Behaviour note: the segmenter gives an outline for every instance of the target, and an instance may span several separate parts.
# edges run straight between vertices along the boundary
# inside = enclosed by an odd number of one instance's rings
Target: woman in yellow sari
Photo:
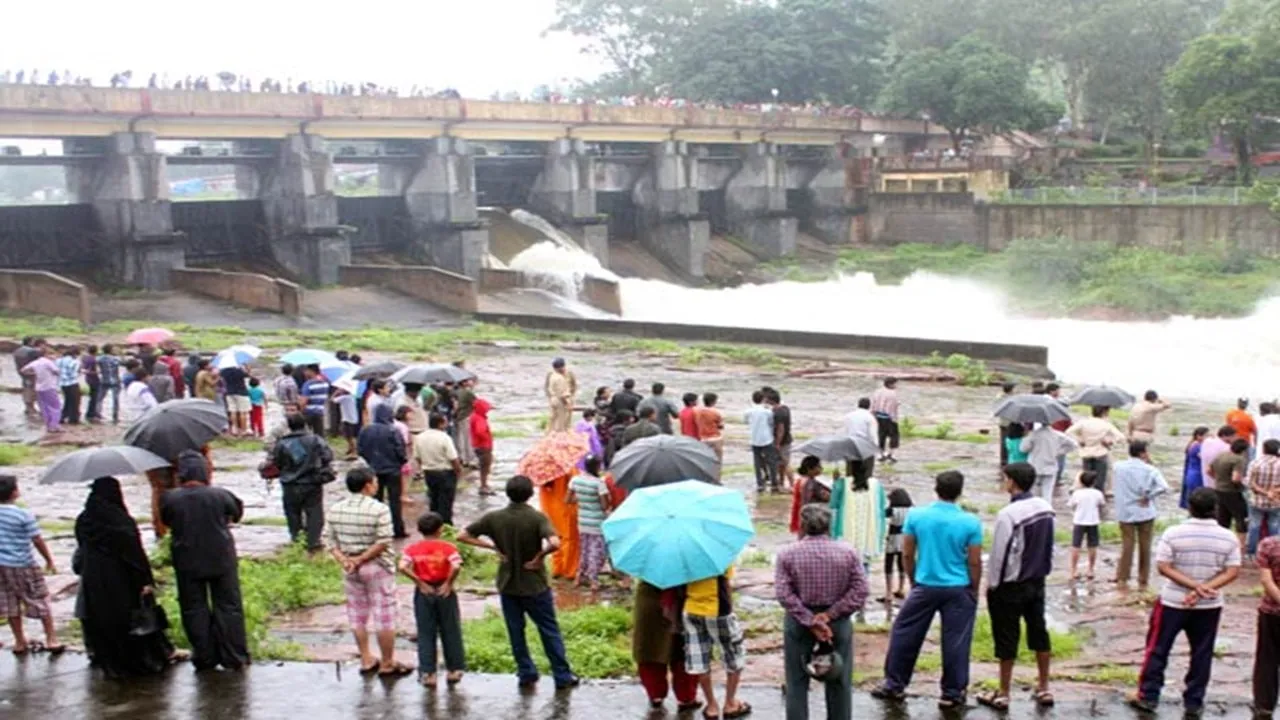
[[[577,575],[580,554],[577,511],[577,505],[568,502],[569,484],[571,476],[567,474],[541,486],[539,501],[541,510],[549,519],[556,533],[561,538],[561,548],[551,556],[551,571],[553,577],[574,579]]]

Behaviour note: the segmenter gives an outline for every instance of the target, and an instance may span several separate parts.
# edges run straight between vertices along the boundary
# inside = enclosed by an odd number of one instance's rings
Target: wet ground
[[[538,438],[544,413],[541,387],[552,356],[565,356],[578,376],[582,403],[598,385],[616,387],[628,376],[642,385],[663,380],[674,398],[687,391],[719,393],[728,420],[725,483],[748,491],[754,484],[742,416],[751,391],[766,383],[779,389],[794,412],[797,442],[814,435],[841,431],[841,418],[890,371],[846,356],[818,360],[810,352],[769,369],[734,364],[722,358],[683,361],[661,354],[601,352],[590,343],[551,347],[473,346],[459,352],[480,376],[479,393],[497,405],[491,417],[497,444],[495,478],[509,476],[522,453]],[[1132,687],[1140,660],[1152,596],[1118,591],[1111,583],[1118,544],[1103,544],[1095,583],[1066,583],[1067,546],[1060,542],[1049,587],[1049,613],[1058,629],[1079,628],[1084,645],[1076,657],[1055,662],[1053,673],[1063,718],[1105,713],[1118,689]],[[905,415],[936,438],[906,437],[897,463],[876,471],[885,485],[907,487],[918,505],[932,500],[932,476],[946,469],[960,469],[968,479],[963,502],[989,525],[1006,499],[997,480],[997,444],[983,441],[997,430],[988,414],[996,389],[959,387],[910,375],[900,390]],[[333,662],[353,658],[342,607],[330,606],[295,613],[274,622],[277,635],[302,643],[308,656],[326,665],[257,668],[242,688],[222,691],[252,698],[252,717],[265,716],[273,702],[317,702],[316,707],[369,707],[370,717],[394,717],[400,711],[421,713],[424,701],[412,683],[401,683],[393,693],[345,674],[335,680]],[[786,527],[788,496],[755,499],[751,491],[758,533],[737,577],[739,608],[755,631],[749,635],[746,682],[775,687],[782,677],[781,646],[770,564],[773,553],[790,539]],[[242,553],[267,555],[286,541],[277,490],[268,490],[255,471],[260,454],[246,447],[215,450],[216,482],[241,495],[247,506],[246,523],[234,530]],[[1240,708],[1249,696],[1258,577],[1248,568],[1228,591],[1228,604],[1218,642],[1210,699]],[[43,462],[12,468],[24,481],[25,502],[39,517],[64,573],[51,580],[61,621],[70,619],[76,578],[67,572],[72,549],[71,523],[83,504],[82,487],[35,485]],[[1181,450],[1194,424],[1218,425],[1226,408],[1175,399],[1176,408],[1163,417],[1153,458],[1174,487],[1181,474]],[[506,678],[493,686],[468,684],[463,717],[591,717],[575,702],[573,714],[559,714],[548,693],[520,705]],[[855,678],[866,688],[880,676],[892,609],[877,603],[868,606],[867,623],[856,636]],[[614,590],[594,596],[561,584],[555,588],[562,608],[602,602],[626,603],[626,593]],[[506,502],[502,497],[482,499],[469,484],[461,491],[456,515],[464,521]],[[31,436],[14,413],[21,410],[14,394],[0,393],[0,433]],[[413,662],[410,587],[401,586],[401,659]],[[288,689],[309,678],[332,683],[332,703],[291,695]],[[134,515],[147,522],[149,496],[141,480],[126,481],[126,499]],[[180,681],[151,697],[162,714],[170,698],[185,698],[193,686],[188,673],[179,672]],[[67,676],[71,695],[98,697],[95,688],[68,658],[53,667],[75,667]],[[493,601],[480,587],[464,595],[464,616],[478,618]],[[609,691],[594,689],[574,695],[587,709],[608,706]],[[1184,648],[1170,661],[1170,698],[1187,665]],[[936,695],[936,671],[920,671],[913,689],[925,695]],[[985,687],[997,673],[994,664],[974,663],[974,689]],[[774,691],[761,688],[748,697],[761,709],[778,700]],[[78,430],[83,443],[111,438],[110,429]],[[1163,515],[1172,521],[1180,516],[1174,499],[1159,503]],[[1070,515],[1059,497],[1059,530],[1070,529]],[[874,567],[873,596],[884,596],[883,574]],[[1032,676],[1025,665],[1014,676],[1021,684]],[[0,684],[17,671],[0,664]],[[45,661],[32,660],[20,672],[31,673]],[[442,694],[434,712],[447,713],[448,705]],[[934,712],[928,704],[917,707],[928,717]],[[417,495],[410,516],[423,506]],[[336,484],[329,489],[335,500],[341,494]],[[924,657],[937,653],[931,640]],[[278,687],[286,700],[273,699]]]
[[[241,672],[193,673],[188,666],[175,666],[165,676],[123,683],[112,682],[89,670],[83,656],[69,655],[51,660],[39,657],[18,660],[0,654],[0,716],[29,718],[67,714],[84,719],[121,718],[231,720],[273,720],[286,717],[304,717],[314,720],[334,718],[420,718],[460,720],[561,720],[695,718],[701,714],[676,714],[670,699],[665,711],[651,712],[639,687],[624,683],[588,683],[572,691],[556,692],[547,679],[534,691],[518,691],[512,678],[470,676],[454,689],[425,690],[410,679],[390,681],[360,677],[353,667],[316,663],[260,664]],[[917,698],[902,706],[885,705],[862,693],[854,693],[854,717],[890,720],[933,718],[1082,718],[1130,716],[1115,692],[1090,701],[1061,702],[1051,711],[1039,711],[1024,697],[1018,697],[1009,712],[999,714],[975,706],[966,712],[938,710],[929,699]],[[740,696],[754,707],[753,718],[772,720],[784,717],[783,697],[776,686],[745,686]],[[1206,718],[1249,718],[1243,709],[1209,706]],[[812,717],[826,717],[819,692],[810,695]],[[1179,707],[1170,704],[1158,717],[1181,717]]]

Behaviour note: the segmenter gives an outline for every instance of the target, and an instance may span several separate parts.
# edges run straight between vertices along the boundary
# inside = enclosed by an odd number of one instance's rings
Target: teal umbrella
[[[742,492],[694,480],[634,490],[602,526],[612,563],[616,570],[638,577],[661,590],[723,574],[755,534],[749,510]]]

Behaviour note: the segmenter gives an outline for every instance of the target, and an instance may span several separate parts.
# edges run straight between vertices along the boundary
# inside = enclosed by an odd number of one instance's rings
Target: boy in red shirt
[[[472,413],[469,420],[470,424],[471,446],[476,456],[480,475],[479,494],[483,496],[493,495],[494,491],[489,488],[488,479],[492,469],[493,461],[493,438],[488,418],[488,414],[492,406],[485,399],[477,398],[474,403]]]
[[[458,599],[453,588],[453,583],[460,571],[463,561],[455,545],[440,539],[444,524],[443,518],[435,512],[425,512],[418,518],[418,529],[424,539],[405,548],[400,564],[401,571],[415,582],[417,588],[414,599],[415,617],[417,626],[419,666],[422,684],[429,688],[437,687],[437,636],[441,642],[447,670],[447,683],[452,686],[460,681],[465,670],[465,656]]]
[[[682,435],[696,439],[701,439],[698,425],[696,419],[698,397],[696,393],[685,393],[682,398],[684,406],[679,415],[680,426]]]

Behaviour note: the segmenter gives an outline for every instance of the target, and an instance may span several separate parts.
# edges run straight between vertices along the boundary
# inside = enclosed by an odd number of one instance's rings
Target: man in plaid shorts
[[[343,567],[348,617],[360,653],[362,674],[378,673],[383,676],[401,676],[411,674],[414,668],[396,662],[394,656],[396,598],[394,554],[391,549],[393,530],[390,508],[373,498],[377,492],[377,476],[367,468],[359,467],[347,472],[346,483],[351,496],[333,505],[327,516],[325,539],[332,555]],[[369,644],[368,625],[371,618],[374,623],[381,659],[374,659]]]
[[[729,581],[733,573],[731,568],[723,575],[690,583],[684,587],[683,622],[686,646],[686,670],[689,675],[697,677],[706,701],[704,716],[708,718],[737,718],[746,716],[752,711],[749,704],[736,698],[737,689],[746,663],[743,630],[732,608],[732,593]],[[723,711],[715,696],[710,670],[713,650],[717,646],[726,670],[726,684]]]
[[[43,575],[46,570],[51,574],[56,572],[52,556],[42,537],[36,520],[30,512],[16,505],[19,495],[17,479],[14,475],[0,475],[0,616],[5,617],[13,633],[15,642],[13,649],[15,655],[23,655],[37,645],[26,640],[23,625],[23,616],[42,621],[46,636],[45,649],[52,653],[59,653],[66,649],[57,640],[49,599],[49,593]],[[46,564],[44,570],[37,565],[32,550],[33,546],[39,551]]]

